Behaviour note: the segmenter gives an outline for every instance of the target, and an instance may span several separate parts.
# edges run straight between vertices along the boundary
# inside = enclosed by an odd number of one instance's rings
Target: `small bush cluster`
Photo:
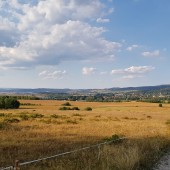
[[[163,107],[162,103],[159,103],[159,107]]]
[[[21,121],[19,119],[15,118],[8,118],[4,120],[4,122],[9,123],[19,123]]]
[[[31,114],[27,112],[26,113],[24,112],[22,113],[20,113],[19,117],[23,120],[29,120],[31,118],[35,119],[36,118],[40,118],[44,117],[44,115],[36,113],[32,114]]]
[[[70,124],[77,124],[79,123],[75,120],[67,120],[66,122]]]
[[[71,107],[73,108],[69,107],[67,107],[63,106],[65,107],[60,107],[59,110],[81,110],[77,107]]]
[[[44,115],[36,113],[35,114],[31,114],[30,117],[33,118],[40,118],[44,117]]]
[[[0,117],[4,117],[6,115],[4,113],[0,113]]]
[[[114,143],[119,143],[123,141],[121,138],[124,137],[116,134],[115,134],[110,137],[103,139],[109,142],[110,141],[112,141]],[[121,139],[121,140],[120,141],[120,139]]]
[[[23,120],[29,120],[30,116],[26,114],[21,114],[19,117]]]
[[[50,118],[59,118],[62,117],[56,114],[54,114],[50,116],[52,117]]]
[[[90,107],[86,107],[85,110],[88,111],[92,111],[92,108]]]
[[[7,123],[5,122],[0,122],[0,130],[5,129],[7,125]]]
[[[170,125],[170,120],[168,120],[167,119],[166,124]]]
[[[63,104],[61,105],[63,106],[70,106],[72,105],[68,102],[67,102]]]

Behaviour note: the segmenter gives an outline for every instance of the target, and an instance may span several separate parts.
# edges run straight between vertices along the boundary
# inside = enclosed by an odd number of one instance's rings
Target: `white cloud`
[[[146,51],[141,54],[146,57],[155,57],[160,56],[160,51],[158,50],[156,50],[152,52]]]
[[[100,15],[105,6],[98,0],[89,0],[85,1],[77,0],[40,0],[33,5],[30,1],[25,4],[15,0],[8,0],[1,4],[1,9],[6,11],[7,15],[5,17],[0,15],[0,20],[3,21],[0,27],[0,37],[4,37],[0,41],[0,66],[8,68],[31,67],[35,67],[41,65],[55,65],[63,61],[74,60],[86,60],[107,59],[118,51],[121,46],[121,43],[106,40],[102,35],[105,30],[104,28],[91,26],[88,21],[92,19],[97,19]]]
[[[131,67],[123,69],[112,70],[111,73],[112,74],[123,74],[132,75],[135,74],[133,75],[137,74],[136,75],[140,74],[144,74],[149,72],[155,69],[154,67],[150,66],[131,66]]]
[[[137,44],[130,46],[125,50],[130,51],[134,50],[134,49],[139,47],[139,45],[135,45]]]
[[[112,70],[111,73],[113,75],[117,75],[121,76],[116,80],[122,80],[120,81],[124,80],[122,81],[126,80],[130,80],[134,79],[141,78],[145,77],[145,75],[155,69],[154,67],[150,66],[133,66],[123,69]]]
[[[155,68],[151,66],[132,66],[130,67],[125,69],[124,71],[128,73],[139,74],[141,74],[149,72]]]
[[[108,11],[108,14],[112,14],[114,12],[114,8],[110,8]]]
[[[51,72],[46,70],[45,70],[41,72],[40,71],[39,76],[42,77],[44,79],[62,79],[63,77],[66,73],[65,69],[64,71],[61,71],[59,70]]]
[[[82,68],[82,74],[85,75],[91,75],[95,73],[96,68],[91,67],[87,68],[89,67],[86,67]]]
[[[123,76],[122,78],[128,80],[133,79],[140,78],[144,77],[141,75],[125,75],[127,76]]]
[[[110,22],[110,19],[102,18],[97,18],[96,22],[97,21],[99,23],[106,23]]]

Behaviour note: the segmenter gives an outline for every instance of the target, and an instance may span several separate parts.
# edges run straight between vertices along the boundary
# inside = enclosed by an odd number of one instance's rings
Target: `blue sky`
[[[0,0],[0,87],[29,88],[102,88],[117,87],[138,86],[151,85],[170,84],[169,74],[170,70],[169,64],[170,62],[170,37],[170,22],[169,18],[170,14],[170,0],[125,0],[88,0],[84,1],[80,0],[38,0],[34,1],[18,0]]]

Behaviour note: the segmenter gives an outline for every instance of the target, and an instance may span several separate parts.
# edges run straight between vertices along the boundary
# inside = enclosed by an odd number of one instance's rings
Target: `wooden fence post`
[[[15,165],[14,170],[20,170],[19,164],[19,160],[15,160]]]
[[[99,144],[98,149],[98,160],[100,160],[101,150],[101,146]]]

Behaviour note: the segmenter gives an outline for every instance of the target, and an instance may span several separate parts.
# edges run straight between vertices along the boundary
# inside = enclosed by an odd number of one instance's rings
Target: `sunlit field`
[[[51,169],[71,169],[75,170],[82,169],[92,170],[96,169],[111,170],[135,170],[150,169],[163,153],[170,145],[169,136],[170,138],[170,104],[163,104],[163,107],[159,107],[159,104],[134,102],[105,103],[85,102],[68,102],[72,105],[68,107],[77,107],[81,110],[59,110],[66,101],[25,100],[21,100],[21,104],[20,109],[12,110],[0,110],[0,167],[4,167],[13,165],[15,160],[19,160],[23,162],[40,158],[76,149],[105,141],[106,140],[112,139],[112,135],[129,137],[129,139],[124,140],[114,143],[105,145],[100,148],[96,147],[91,149],[59,157],[58,158],[40,162],[21,167],[21,169]],[[93,111],[86,111],[86,107],[91,107]]]

